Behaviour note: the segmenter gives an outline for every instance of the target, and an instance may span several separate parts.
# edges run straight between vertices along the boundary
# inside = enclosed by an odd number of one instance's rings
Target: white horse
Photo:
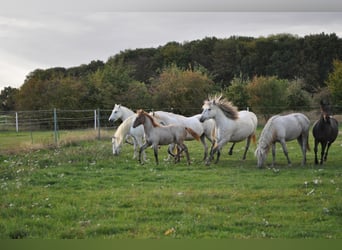
[[[129,126],[129,130],[121,133],[125,134],[125,138],[122,139],[126,141],[126,140],[128,136],[132,137],[133,141],[134,149],[134,154],[133,158],[136,158],[136,156],[140,147],[144,144],[144,131],[143,126],[139,126],[135,128],[132,127],[133,123],[135,119],[136,115],[133,111],[126,107],[119,104],[115,104],[112,112],[109,118],[109,121],[114,121],[114,122],[119,119],[121,119],[124,123],[128,118],[130,123],[126,122],[125,126]],[[112,139],[113,151],[113,155],[118,155],[122,146],[123,142],[123,140],[121,144],[119,143],[115,143],[114,145],[114,139]],[[144,160],[145,158],[145,151],[144,153]],[[119,150],[116,149],[120,146]],[[118,130],[121,127],[119,126]]]
[[[155,119],[160,123],[166,125],[175,124],[184,126],[190,128],[194,131],[200,136],[200,140],[204,148],[204,159],[206,159],[208,154],[208,147],[205,140],[205,137],[211,142],[213,143],[214,139],[215,121],[211,119],[207,120],[203,123],[199,120],[201,115],[200,114],[189,117],[186,117],[181,115],[163,111],[156,111],[149,114],[153,116],[154,120]],[[186,140],[194,140],[194,138],[191,134],[187,134]]]
[[[299,113],[295,113],[287,115],[282,116],[280,115],[272,116],[265,125],[260,135],[257,148],[255,152],[255,156],[257,157],[257,167],[261,168],[263,164],[266,159],[268,152],[272,145],[272,154],[273,158],[272,165],[273,166],[275,162],[275,146],[276,142],[281,143],[283,151],[287,159],[289,166],[291,162],[288,156],[288,151],[286,145],[286,141],[290,141],[296,138],[301,148],[303,157],[302,161],[302,165],[306,165],[306,152],[309,148],[308,140],[310,123],[309,119],[303,114]]]
[[[158,164],[158,149],[159,145],[177,144],[181,150],[175,157],[175,161],[179,161],[180,152],[184,151],[186,155],[188,164],[190,164],[190,159],[187,147],[184,143],[184,141],[188,133],[199,140],[199,136],[191,129],[184,126],[172,124],[173,125],[161,125],[155,121],[151,115],[142,110],[137,111],[137,116],[133,124],[133,127],[136,127],[142,124],[146,135],[146,143],[140,148],[139,153],[139,161],[141,164],[141,152],[148,147],[152,146],[154,150],[154,154],[157,166]],[[172,153],[169,149],[169,154],[173,154]]]
[[[251,139],[255,140],[255,134],[257,126],[257,119],[256,115],[252,112],[246,111],[242,111],[238,112],[236,107],[232,105],[229,101],[225,99],[221,96],[217,97],[216,96],[205,101],[203,107],[203,111],[200,120],[202,122],[206,120],[211,118],[215,120],[216,128],[216,140],[215,144],[211,150],[210,155],[207,161],[207,165],[209,165],[215,153],[217,152],[217,157],[216,164],[219,160],[220,152],[223,146],[229,142],[239,142],[243,140],[247,139],[243,160],[246,158],[246,154],[248,150],[250,143]]]

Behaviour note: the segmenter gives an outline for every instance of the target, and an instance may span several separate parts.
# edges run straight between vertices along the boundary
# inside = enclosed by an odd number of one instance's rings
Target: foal
[[[142,163],[141,158],[141,152],[147,148],[147,147],[152,146],[154,150],[154,154],[157,166],[159,164],[158,157],[158,145],[166,145],[174,143],[179,146],[180,150],[175,157],[175,161],[179,161],[180,153],[184,151],[186,155],[188,166],[190,163],[190,159],[187,146],[183,143],[186,137],[188,132],[194,137],[198,140],[200,139],[199,135],[195,133],[192,129],[183,126],[177,125],[170,125],[164,126],[157,123],[155,121],[148,113],[143,110],[138,110],[136,119],[133,124],[133,128],[134,128],[142,124],[144,128],[146,141],[144,145],[140,147],[139,154],[139,162]],[[169,154],[173,155],[170,151],[168,148]]]

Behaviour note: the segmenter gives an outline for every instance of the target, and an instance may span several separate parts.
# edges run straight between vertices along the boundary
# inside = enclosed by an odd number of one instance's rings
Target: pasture
[[[301,167],[301,151],[296,141],[287,143],[292,166],[288,166],[286,159],[279,144],[277,144],[277,164],[273,169],[269,166],[272,156],[268,155],[264,169],[257,169],[254,154],[256,147],[252,142],[245,161],[241,160],[246,142],[237,143],[232,156],[228,155],[229,144],[224,147],[219,163],[208,166],[202,161],[203,149],[201,143],[194,141],[186,142],[192,163],[188,166],[184,157],[179,164],[165,161],[167,146],[159,148],[160,164],[156,165],[151,147],[146,149],[148,162],[143,165],[139,164],[137,159],[132,159],[133,147],[125,144],[119,156],[113,156],[110,138],[105,136],[100,140],[94,140],[93,130],[90,136],[81,132],[76,136],[70,132],[70,139],[65,135],[65,142],[58,147],[51,146],[51,133],[34,136],[34,143],[41,144],[40,147],[18,147],[20,138],[30,135],[19,135],[13,140],[13,134],[1,133],[0,166],[0,235],[0,239],[23,238],[54,239],[172,239],[259,239],[263,238],[292,239],[342,239],[342,197],[341,193],[342,181],[342,138],[341,133],[331,147],[327,162],[323,165],[314,165],[313,138],[310,130],[310,142],[311,150],[307,155],[307,166]],[[261,132],[261,128],[257,129],[257,138]]]

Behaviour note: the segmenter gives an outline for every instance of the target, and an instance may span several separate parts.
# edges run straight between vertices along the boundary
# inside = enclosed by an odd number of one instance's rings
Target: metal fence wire
[[[84,129],[92,128],[97,129],[100,125],[104,128],[113,127],[113,123],[111,123],[107,120],[112,110],[102,110],[98,109],[92,110],[65,110],[54,109],[50,110],[26,111],[16,111],[0,112],[0,131],[29,131],[52,130],[61,130]]]

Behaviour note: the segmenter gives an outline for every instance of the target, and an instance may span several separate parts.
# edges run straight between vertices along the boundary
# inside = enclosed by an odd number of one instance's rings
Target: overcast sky
[[[102,8],[86,9],[80,9],[75,8],[52,10],[46,7],[42,10],[37,11],[32,4],[28,10],[14,8],[17,1],[12,0],[9,11],[0,11],[0,90],[7,86],[20,87],[28,74],[38,68],[43,69],[54,67],[71,67],[89,63],[93,60],[101,60],[105,62],[109,57],[127,49],[157,47],[165,44],[170,41],[184,42],[207,37],[227,38],[234,35],[239,36],[251,36],[256,37],[282,33],[289,33],[301,36],[312,34],[327,33],[335,33],[342,39],[342,11],[328,12],[316,11],[292,11],[285,8],[281,12],[269,9],[265,12],[248,9],[236,9],[239,11],[219,11],[208,7],[209,11],[204,10],[175,8],[168,11],[162,8],[149,12],[147,7],[141,11],[137,9],[126,10],[124,7],[106,12]]]

